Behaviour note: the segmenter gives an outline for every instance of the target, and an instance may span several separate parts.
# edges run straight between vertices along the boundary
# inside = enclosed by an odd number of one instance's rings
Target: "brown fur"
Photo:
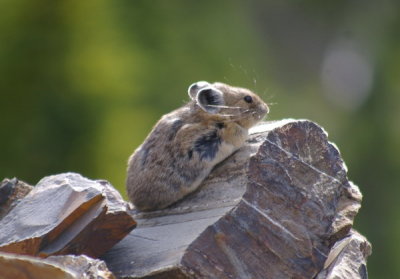
[[[162,209],[179,200],[189,193],[195,190],[206,177],[215,165],[226,158],[243,145],[247,137],[249,128],[253,126],[268,113],[268,106],[255,94],[247,89],[234,87],[221,83],[209,84],[205,82],[199,82],[188,89],[192,100],[182,107],[164,116],[159,120],[141,146],[139,146],[129,159],[127,181],[127,194],[137,209],[144,211]],[[223,97],[224,105],[207,105],[196,99],[197,94],[210,93],[205,90],[210,90],[217,93]],[[244,100],[244,96],[251,96],[253,102],[249,103]],[[205,98],[208,102],[214,100]],[[212,112],[215,108],[218,112]]]

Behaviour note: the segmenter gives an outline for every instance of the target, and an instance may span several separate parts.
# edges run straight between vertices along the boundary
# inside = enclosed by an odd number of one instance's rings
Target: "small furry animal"
[[[247,89],[234,87],[218,82],[211,84],[204,81],[200,81],[191,85],[188,90],[191,101],[177,110],[163,116],[154,127],[143,143],[134,152],[129,159],[127,178],[127,192],[130,199],[138,210],[147,211],[162,209],[172,204],[197,189],[201,182],[207,177],[214,166],[229,156],[243,145],[248,136],[248,129],[264,118],[269,111],[267,104],[262,101],[260,97]]]

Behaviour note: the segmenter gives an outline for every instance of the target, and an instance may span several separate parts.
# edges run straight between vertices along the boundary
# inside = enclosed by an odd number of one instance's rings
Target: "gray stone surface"
[[[129,210],[119,194],[107,181],[96,181],[87,179],[78,174],[69,173],[46,177],[34,188],[16,195],[19,183],[16,179],[2,181],[0,207],[8,211],[0,221],[0,251],[41,256],[64,254],[84,254],[96,257],[109,250],[103,257],[109,269],[120,278],[314,278],[318,279],[367,278],[366,261],[371,252],[371,246],[364,237],[352,229],[353,221],[361,205],[362,196],[357,186],[348,180],[346,167],[337,148],[328,141],[327,134],[321,127],[308,120],[287,120],[265,123],[254,128],[246,145],[214,169],[199,190],[167,209],[145,213]],[[36,258],[0,253],[0,279],[24,277],[35,278],[115,278],[103,262],[84,256],[52,256],[44,260]],[[137,228],[131,231],[136,224],[132,217],[137,221]]]
[[[116,278],[107,268],[104,262],[100,260],[90,258],[84,255],[76,256],[71,255],[61,256],[52,256],[44,260],[30,256],[24,256],[0,252],[0,279],[20,279],[24,278],[37,279],[114,279]]]
[[[116,190],[108,182],[90,180],[74,173],[66,173],[43,178],[26,197],[19,202],[0,222],[0,251],[45,257],[60,254],[85,254],[96,258],[101,255],[130,232],[137,225],[127,210],[127,204]]]
[[[324,268],[315,279],[341,279],[356,278],[367,279],[368,277],[366,263],[367,258],[371,253],[371,245],[364,236],[353,230],[348,236],[336,242],[334,246],[331,249],[328,258],[325,263]]]
[[[31,279],[77,279],[77,274],[72,270],[64,268],[56,264],[47,262],[40,259],[28,256],[12,255],[14,254],[2,253],[0,251],[0,279],[28,278]]]
[[[347,179],[347,170],[337,148],[328,141],[326,132],[315,123],[291,119],[275,122],[270,122],[254,128],[247,145],[216,167],[198,191],[167,209],[148,213],[136,212],[135,217],[139,226],[103,256],[112,272],[122,278],[313,278],[319,274],[324,278],[321,272],[335,243],[353,235],[350,229],[361,202],[362,196],[358,188]],[[343,264],[337,258],[328,268]],[[364,261],[369,253],[364,253]],[[350,246],[356,250],[360,248]]]
[[[108,269],[106,265],[103,261],[96,259],[91,258],[84,255],[75,256],[73,255],[64,255],[62,256],[51,256],[46,259],[46,262],[50,263],[54,263],[66,269],[71,270],[75,273],[75,279],[114,279],[116,278]]]
[[[24,182],[17,179],[18,178],[9,179],[5,178],[0,184],[0,219],[7,215],[9,211],[17,205],[33,188],[33,187]]]

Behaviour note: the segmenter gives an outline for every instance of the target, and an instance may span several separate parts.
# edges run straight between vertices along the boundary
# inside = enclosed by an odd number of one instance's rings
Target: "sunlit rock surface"
[[[353,278],[366,278],[365,260],[370,253],[370,245],[365,239],[363,251],[358,245],[346,245],[338,253],[330,251],[334,245],[345,239],[353,239],[356,233],[351,230],[354,218],[360,207],[362,196],[358,188],[348,180],[346,167],[337,148],[328,141],[327,133],[315,123],[305,120],[287,120],[266,123],[254,128],[247,145],[216,167],[198,191],[167,209],[148,213],[134,213],[139,226],[108,252],[103,257],[112,272],[122,278],[315,278],[349,278],[345,277],[328,277],[337,274],[351,254],[361,255],[353,265],[345,265],[355,274]]]
[[[91,180],[74,173],[67,173],[45,177],[0,221],[0,251],[12,253],[45,257],[52,255],[83,254],[94,257],[98,257],[103,254],[124,237],[135,227],[136,223],[127,210],[127,204],[118,192],[107,181]]]

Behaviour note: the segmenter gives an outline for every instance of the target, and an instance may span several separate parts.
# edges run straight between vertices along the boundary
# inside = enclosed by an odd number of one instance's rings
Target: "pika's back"
[[[248,129],[262,119],[268,112],[268,106],[255,94],[247,89],[234,87],[221,83],[210,84],[203,81],[192,84],[187,91],[191,100],[184,106],[162,117],[154,127],[141,146],[137,148],[130,158],[128,164],[127,189],[128,195],[135,206],[140,210],[152,210],[164,208],[180,199],[197,188],[201,182],[205,179],[213,167],[243,145],[248,135]]]

